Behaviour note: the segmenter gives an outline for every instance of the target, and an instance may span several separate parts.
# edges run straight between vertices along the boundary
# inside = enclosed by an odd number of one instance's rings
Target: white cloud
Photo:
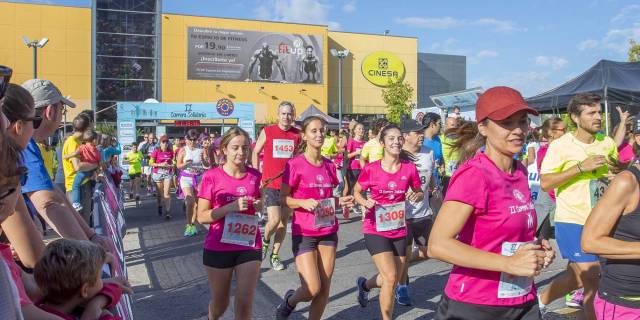
[[[496,51],[490,50],[481,50],[475,55],[479,58],[491,58],[496,57],[500,54]]]
[[[395,18],[394,21],[399,24],[420,28],[433,29],[448,29],[462,27],[467,27],[471,26],[476,27],[486,27],[491,29],[496,32],[507,33],[512,33],[518,31],[526,31],[526,29],[517,27],[515,23],[511,21],[492,19],[494,18],[486,18],[474,20],[464,20],[451,17],[414,17]]]
[[[258,19],[291,22],[314,24],[327,24],[331,30],[336,30],[340,28],[340,23],[335,21],[331,21],[327,18],[332,7],[318,0],[271,0],[265,2],[253,10]]]
[[[350,1],[352,2],[347,3],[342,6],[342,11],[347,13],[351,13],[356,11],[356,2],[354,1]]]
[[[578,45],[578,49],[582,51],[590,49],[595,48],[599,45],[599,41],[597,40],[592,39],[588,39],[583,41]]]
[[[631,26],[624,28],[620,28],[610,29],[605,36],[601,41],[604,47],[615,52],[623,54],[627,52],[629,47],[629,39],[640,39],[640,23],[636,22]]]
[[[640,20],[640,5],[636,4],[634,4],[625,7],[621,9],[619,13],[611,19],[611,23],[622,23],[626,22],[630,20],[632,21],[636,21]]]
[[[562,68],[569,62],[565,59],[560,57],[536,56],[534,59],[536,65],[546,67],[550,67],[554,70],[557,70]]]

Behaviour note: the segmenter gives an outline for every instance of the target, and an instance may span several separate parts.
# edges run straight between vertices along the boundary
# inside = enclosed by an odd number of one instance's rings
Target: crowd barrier
[[[109,239],[112,246],[111,250],[117,260],[110,276],[122,276],[127,277],[126,263],[124,254],[123,239],[126,231],[125,226],[125,222],[123,213],[124,209],[124,202],[121,194],[116,187],[113,181],[109,175],[105,175],[105,179],[97,184],[93,196],[93,221],[94,227],[97,233]],[[133,320],[132,303],[130,295],[122,295],[121,299],[114,311],[124,320]]]

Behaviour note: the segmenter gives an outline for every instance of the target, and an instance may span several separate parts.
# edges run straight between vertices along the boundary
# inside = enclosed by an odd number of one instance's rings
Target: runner
[[[281,204],[280,188],[286,163],[295,153],[300,142],[300,130],[294,127],[295,107],[291,102],[283,101],[278,108],[278,124],[265,127],[258,139],[252,155],[252,164],[253,168],[259,168],[259,154],[264,149],[264,162],[262,170],[262,182],[264,186],[263,197],[267,209],[268,221],[265,227],[264,236],[262,243],[262,259],[266,257],[271,237],[275,232],[274,243],[270,260],[273,269],[279,271],[285,268],[281,262],[278,254],[286,233],[286,228],[291,210]]]
[[[289,160],[285,168],[281,193],[288,207],[294,210],[292,220],[292,244],[296,267],[301,279],[301,286],[296,290],[287,290],[284,300],[276,309],[276,319],[287,319],[298,303],[310,301],[309,319],[321,319],[329,298],[330,288],[336,257],[339,224],[335,215],[336,207],[353,206],[353,196],[333,198],[333,188],[339,184],[336,174],[336,167],[331,161],[320,154],[325,138],[326,120],[316,116],[309,116],[302,122],[303,153]]]
[[[640,172],[638,164],[632,166],[627,170],[617,175],[601,199],[592,210],[584,226],[582,237],[582,247],[584,251],[606,259],[600,276],[599,287],[595,297],[594,307],[597,320],[620,319],[640,319],[640,251],[637,246],[640,241]]]
[[[596,319],[593,303],[597,289],[600,266],[597,256],[585,253],[581,248],[580,241],[583,226],[593,207],[599,200],[608,184],[609,167],[608,162],[617,162],[617,146],[611,138],[599,133],[601,129],[602,115],[599,96],[595,94],[578,94],[571,99],[566,110],[577,127],[575,132],[563,136],[551,143],[541,166],[541,187],[543,191],[556,190],[556,199],[555,230],[558,246],[563,258],[569,260],[566,272],[553,280],[549,286],[540,294],[540,306],[544,314],[546,305],[580,287],[580,283],[584,289],[584,309],[587,320]]]
[[[430,206],[428,194],[430,188],[435,196],[440,192],[437,187],[435,175],[436,168],[435,151],[423,145],[425,126],[412,119],[407,119],[402,122],[402,131],[405,142],[403,148],[407,152],[414,158],[421,182],[424,199],[418,202],[405,201],[405,208],[407,231],[407,260],[402,271],[399,275],[399,284],[396,290],[395,297],[398,304],[407,306],[411,305],[411,301],[408,288],[409,279],[408,274],[409,263],[428,259],[427,252],[427,243],[433,222],[433,211]],[[413,249],[414,242],[418,248],[418,252],[414,256]]]
[[[163,206],[165,209],[165,219],[171,219],[171,198],[169,191],[173,173],[173,153],[168,145],[169,141],[167,135],[160,136],[160,146],[154,150],[150,157],[150,164],[153,168],[152,178],[156,185],[158,213],[159,217],[163,215]]]
[[[128,174],[130,181],[130,189],[129,198],[133,200],[135,196],[136,207],[140,204],[140,198],[139,194],[140,188],[140,179],[142,171],[141,162],[142,164],[143,154],[138,150],[138,146],[135,142],[131,144],[131,150],[126,154],[126,159],[129,165],[128,170]]]
[[[362,167],[359,160],[362,148],[365,143],[363,139],[364,135],[364,125],[356,122],[354,127],[352,136],[348,139],[346,147],[346,158],[348,159],[349,163],[346,174],[346,187],[343,191],[343,196],[352,195],[354,187],[358,179]]]
[[[237,127],[232,127],[223,136],[220,147],[226,160],[223,165],[206,171],[202,179],[197,209],[198,222],[202,224],[210,224],[208,233],[205,240],[203,254],[203,263],[206,267],[211,293],[208,314],[208,319],[220,319],[229,305],[230,289],[233,275],[235,272],[236,285],[234,308],[235,319],[250,319],[252,315],[253,297],[260,274],[261,254],[261,237],[256,212],[260,207],[260,190],[260,172],[245,165],[250,152],[250,138],[245,131]]]
[[[371,163],[363,169],[354,188],[355,201],[367,209],[362,228],[366,248],[370,253],[379,273],[369,279],[362,277],[357,278],[358,301],[362,308],[368,304],[368,294],[370,289],[381,288],[379,299],[382,319],[391,319],[394,306],[394,293],[398,278],[404,267],[406,255],[406,239],[407,231],[405,223],[405,200],[419,202],[424,199],[419,176],[416,166],[409,159],[414,160],[402,148],[404,139],[398,126],[392,124],[385,127],[380,133],[380,141],[384,148],[384,155],[381,160]],[[363,197],[362,192],[370,190],[371,198]]]
[[[362,151],[360,157],[360,167],[363,168],[369,163],[382,159],[384,153],[382,145],[379,138],[380,131],[389,123],[387,119],[381,118],[374,121],[370,130],[370,135],[369,140],[362,147]]]
[[[184,233],[185,237],[193,236],[197,234],[197,228],[195,224],[196,217],[195,214],[197,204],[195,200],[198,188],[198,182],[204,170],[203,163],[204,154],[202,149],[197,147],[196,143],[198,139],[198,132],[194,129],[190,129],[185,137],[186,141],[186,146],[179,151],[176,167],[180,170],[179,183],[178,187],[185,200],[186,210],[186,225]]]
[[[512,157],[522,149],[528,127],[526,113],[537,114],[536,110],[530,109],[518,91],[507,87],[494,87],[484,92],[477,101],[476,114],[477,124],[468,122],[457,130],[458,138],[453,150],[459,152],[461,165],[451,179],[444,203],[437,217],[430,236],[428,252],[429,256],[454,265],[435,315],[435,319],[470,319],[479,320],[540,319],[533,277],[552,262],[554,253],[546,240],[539,244],[535,244],[535,213],[528,184],[526,168]],[[486,146],[485,151],[478,151],[482,146]]]

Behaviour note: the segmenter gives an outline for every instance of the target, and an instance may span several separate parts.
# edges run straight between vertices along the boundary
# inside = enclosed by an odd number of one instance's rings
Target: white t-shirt
[[[415,163],[420,177],[421,185],[424,195],[424,200],[418,203],[413,203],[407,200],[405,204],[405,209],[406,219],[414,219],[427,217],[432,215],[433,213],[430,207],[428,196],[428,189],[434,172],[435,162],[434,153],[432,149],[422,146],[420,152],[413,155],[418,159]]]

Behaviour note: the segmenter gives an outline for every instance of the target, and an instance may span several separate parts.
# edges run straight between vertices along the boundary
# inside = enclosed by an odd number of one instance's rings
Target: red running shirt
[[[269,182],[266,186],[275,189],[280,190],[281,186],[282,178],[281,174],[283,174],[287,161],[292,158],[296,153],[301,140],[299,129],[292,127],[286,131],[282,130],[277,124],[268,126],[264,128],[266,139],[263,150],[264,152],[264,159],[262,171],[262,182],[280,175],[280,177],[276,178]]]

